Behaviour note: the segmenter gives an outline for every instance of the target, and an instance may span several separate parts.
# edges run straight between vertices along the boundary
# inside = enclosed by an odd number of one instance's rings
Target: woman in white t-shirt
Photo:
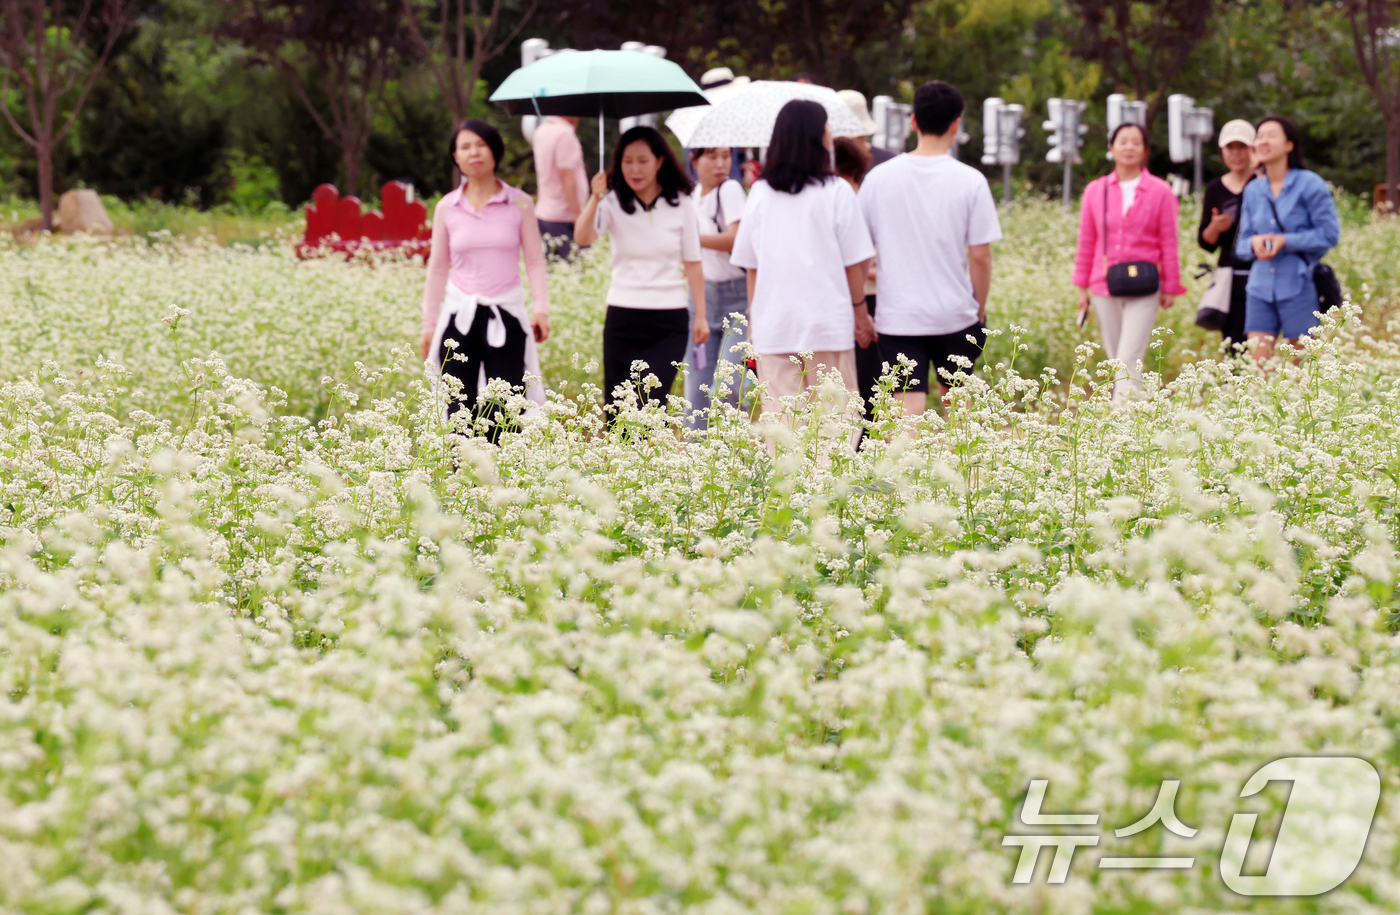
[[[693,188],[664,139],[655,128],[640,125],[625,132],[619,140],[610,172],[594,175],[591,184],[592,193],[575,223],[575,240],[586,247],[604,233],[612,234],[612,269],[603,334],[604,392],[611,405],[622,399],[616,388],[630,382],[634,360],[647,363],[641,378],[654,374],[661,384],[645,392],[638,390],[638,402],[664,402],[676,379],[677,364],[685,359],[688,341],[703,345],[711,335],[704,313],[690,317],[686,289],[697,302],[705,295],[698,222],[690,192]]]
[[[701,257],[705,283],[705,309],[711,335],[705,346],[692,347],[687,354],[686,399],[691,403],[690,426],[696,429],[704,424],[706,416],[702,411],[714,403],[714,389],[717,377],[727,377],[728,392],[724,400],[738,407],[746,372],[742,355],[733,348],[747,339],[746,328],[747,296],[745,270],[730,264],[730,257],[746,198],[742,185],[730,177],[732,153],[728,147],[690,149],[691,162],[699,181],[699,192],[695,199],[702,252]],[[717,373],[717,364],[722,360],[733,366],[726,374]]]
[[[811,100],[788,101],[777,117],[761,179],[752,187],[734,245],[731,262],[746,269],[751,341],[755,349],[765,412],[777,412],[781,397],[800,394],[817,383],[819,371],[838,371],[848,394],[848,411],[858,388],[853,340],[867,346],[875,335],[864,294],[867,265],[875,250],[852,188],[831,171],[833,142],[824,106]],[[852,427],[852,448],[859,437],[859,427]]]

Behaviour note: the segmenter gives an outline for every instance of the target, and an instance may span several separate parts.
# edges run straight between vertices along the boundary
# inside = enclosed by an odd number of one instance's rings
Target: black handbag
[[[1106,270],[1106,278],[1109,294],[1114,297],[1135,298],[1152,295],[1158,292],[1160,287],[1160,279],[1157,264],[1146,261],[1134,261],[1108,265],[1108,229],[1107,224],[1108,202],[1108,186],[1106,181],[1104,189],[1103,222],[1104,230],[1104,259]]]
[[[1319,301],[1319,311],[1324,314],[1341,305],[1343,300],[1343,293],[1339,282],[1332,267],[1320,261],[1310,269]],[[1271,193],[1266,188],[1266,199],[1273,213],[1275,221],[1286,235],[1287,231],[1278,215]],[[1300,253],[1294,252],[1298,256],[1307,264],[1307,258]]]

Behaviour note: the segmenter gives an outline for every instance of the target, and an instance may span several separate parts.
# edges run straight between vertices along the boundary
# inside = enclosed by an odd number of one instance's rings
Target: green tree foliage
[[[1116,90],[1160,104],[1169,92],[1184,92],[1215,109],[1216,123],[1278,112],[1292,117],[1303,130],[1306,161],[1329,180],[1355,192],[1384,179],[1387,124],[1357,62],[1354,35],[1342,6],[1294,0],[987,0],[705,0],[684,4],[622,4],[605,0],[544,0],[512,42],[502,42],[530,10],[530,0],[504,0],[497,11],[485,0],[478,11],[499,21],[470,98],[470,115],[491,119],[507,139],[503,178],[532,189],[534,169],[518,124],[484,99],[518,63],[518,40],[535,34],[559,47],[613,47],[633,38],[661,45],[694,76],[721,64],[756,78],[786,78],[802,70],[828,85],[909,99],[918,83],[938,77],[960,86],[969,104],[964,161],[977,163],[981,152],[980,102],[993,94],[1026,106],[1026,134],[1015,179],[1050,193],[1059,192],[1061,169],[1044,163],[1045,137],[1039,127],[1048,97],[1063,96],[1090,101],[1084,163],[1073,172],[1076,185],[1104,172],[1103,101]],[[58,190],[81,184],[124,197],[172,199],[255,208],[266,200],[275,174],[275,195],[292,207],[306,201],[317,184],[328,181],[346,187],[352,161],[370,198],[385,179],[409,178],[427,195],[450,189],[453,176],[443,146],[456,107],[441,89],[444,73],[468,72],[476,35],[443,43],[440,5],[423,0],[418,22],[423,42],[406,40],[382,71],[378,102],[367,106],[358,152],[345,153],[330,122],[339,86],[300,40],[262,46],[281,51],[281,69],[248,67],[249,39],[228,26],[239,5],[173,0],[149,8],[116,47],[70,137],[55,150],[53,183]],[[37,196],[33,153],[9,129],[0,131],[0,188]],[[1165,118],[1157,117],[1152,130],[1154,173],[1176,169],[1166,157]],[[406,15],[403,0],[380,0],[373,15]],[[579,135],[592,138],[597,126],[585,121]],[[336,10],[344,27],[344,4],[324,4]],[[1206,173],[1222,169],[1212,155]],[[284,9],[323,6],[301,1]]]

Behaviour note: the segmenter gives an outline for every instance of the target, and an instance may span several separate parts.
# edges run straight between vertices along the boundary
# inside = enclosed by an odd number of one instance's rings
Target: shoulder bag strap
[[[716,201],[716,213],[714,217],[714,221],[719,234],[723,234],[727,227],[723,220],[724,216],[723,205],[723,188],[731,179],[726,179],[715,189]]]
[[[1287,231],[1280,218],[1274,202],[1271,188],[1266,188],[1266,198],[1276,222],[1283,231]]]

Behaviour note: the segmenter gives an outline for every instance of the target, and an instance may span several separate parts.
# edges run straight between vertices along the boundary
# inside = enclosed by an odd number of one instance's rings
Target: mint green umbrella
[[[556,53],[514,71],[489,98],[513,114],[552,115],[599,118],[599,152],[601,169],[603,156],[603,122],[605,117],[622,118],[709,103],[700,89],[677,63],[636,51],[593,50]]]

